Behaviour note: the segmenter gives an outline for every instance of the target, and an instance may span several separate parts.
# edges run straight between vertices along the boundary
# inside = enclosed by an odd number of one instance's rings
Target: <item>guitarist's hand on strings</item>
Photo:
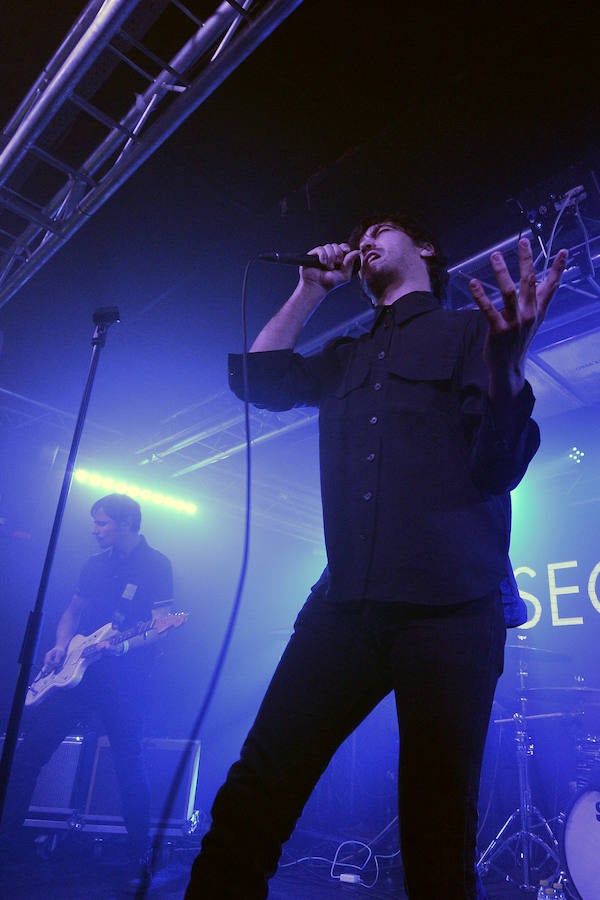
[[[94,650],[99,653],[116,656],[120,656],[124,654],[128,648],[128,641],[121,641],[114,643],[110,640],[104,640],[99,642],[94,645]],[[115,635],[119,633],[116,631]]]
[[[66,654],[66,648],[57,645],[50,649],[45,655],[43,669],[46,671],[57,669],[63,664]]]

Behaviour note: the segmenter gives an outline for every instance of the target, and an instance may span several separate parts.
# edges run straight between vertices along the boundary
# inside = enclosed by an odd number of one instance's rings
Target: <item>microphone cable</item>
[[[183,778],[210,705],[214,697],[232,639],[239,613],[248,566],[251,512],[251,481],[252,465],[248,386],[247,286],[250,268],[259,257],[253,257],[247,263],[244,270],[242,286],[242,369],[244,396],[245,455],[246,461],[244,535],[241,565],[234,599],[225,632],[214,668],[203,700],[186,742],[185,748],[170,784],[155,837],[151,845],[151,866],[154,859],[158,859],[163,843],[163,833],[170,819],[178,787]],[[142,877],[135,895],[135,900],[145,900],[151,884],[151,879]]]

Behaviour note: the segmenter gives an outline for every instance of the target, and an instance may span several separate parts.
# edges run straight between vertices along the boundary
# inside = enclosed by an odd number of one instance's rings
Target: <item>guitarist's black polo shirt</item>
[[[172,600],[173,592],[172,568],[169,558],[154,548],[150,547],[144,537],[140,534],[140,541],[130,554],[124,555],[111,548],[91,557],[83,566],[76,591],[86,602],[81,624],[83,633],[90,633],[111,621],[120,631],[132,627],[140,622],[149,620],[154,609]]]

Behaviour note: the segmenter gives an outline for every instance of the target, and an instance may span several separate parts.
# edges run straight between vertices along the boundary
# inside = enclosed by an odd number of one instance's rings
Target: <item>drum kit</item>
[[[535,720],[569,719],[582,722],[587,705],[600,705],[600,688],[587,687],[581,678],[571,686],[533,688],[528,686],[529,662],[534,659],[561,658],[561,653],[528,645],[525,636],[519,635],[515,644],[509,644],[507,649],[517,654],[519,687],[518,709],[511,717],[494,719],[493,725],[513,725],[518,779],[519,805],[509,816],[477,861],[477,870],[482,877],[492,869],[521,892],[537,893],[541,879],[561,882],[570,900],[600,900],[600,735],[578,735],[575,740],[575,778],[571,781],[572,795],[564,810],[553,819],[547,819],[532,802],[530,763],[535,751],[529,724]],[[576,714],[563,711],[530,714],[528,703],[539,700],[552,701],[553,706],[576,708]]]

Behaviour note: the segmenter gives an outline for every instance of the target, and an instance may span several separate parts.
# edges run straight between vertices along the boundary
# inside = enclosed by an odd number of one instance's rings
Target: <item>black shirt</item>
[[[82,568],[76,592],[86,601],[81,622],[81,633],[88,634],[110,622],[122,632],[142,622],[150,622],[153,610],[169,603],[173,597],[173,582],[171,562],[165,555],[149,545],[141,534],[140,540],[129,554],[121,554],[112,547],[90,557]],[[129,669],[135,667],[148,669],[154,656],[154,648],[137,650],[116,661]],[[104,664],[114,666],[114,658],[109,658]],[[122,665],[118,668],[124,672]]]
[[[372,330],[358,339],[338,339],[315,356],[305,357],[288,350],[248,354],[249,400],[274,411],[306,404],[320,408],[320,462],[325,535],[328,559],[328,598],[335,601],[364,600],[441,604],[461,602],[487,594],[513,575],[508,560],[510,529],[510,491],[518,484],[539,444],[539,430],[530,417],[534,401],[528,383],[514,402],[514,418],[510,436],[498,432],[487,396],[488,373],[482,358],[487,322],[478,310],[445,311],[430,293],[414,292],[379,310]],[[230,356],[230,385],[237,396],[243,396],[242,357]]]

